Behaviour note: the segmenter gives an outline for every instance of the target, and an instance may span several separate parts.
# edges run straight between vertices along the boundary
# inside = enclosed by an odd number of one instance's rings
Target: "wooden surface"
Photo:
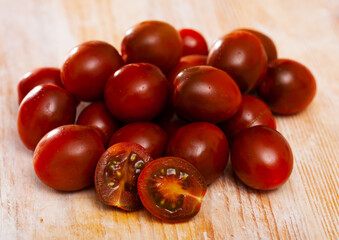
[[[185,1],[179,0],[118,1],[50,0],[0,0],[0,142],[0,184],[1,212],[0,239],[174,239],[339,239],[339,89],[339,0],[283,0],[279,1],[263,0],[258,1],[242,0]],[[92,39],[105,40],[120,49],[120,42],[126,30],[140,21],[151,19],[165,20],[178,28],[187,27],[196,29],[203,33],[210,45],[220,36],[238,27],[254,28],[267,34],[273,38],[278,48],[279,56],[296,60],[308,66],[316,77],[318,88],[316,97],[308,109],[294,116],[276,118],[278,129],[288,140],[293,150],[295,161],[294,170],[288,182],[276,191],[260,192],[247,188],[234,177],[229,164],[223,176],[208,188],[200,213],[189,222],[180,224],[167,224],[155,219],[145,210],[127,213],[105,206],[99,202],[93,188],[73,193],[61,193],[44,186],[35,175],[32,164],[32,153],[23,146],[17,134],[16,125],[17,104],[16,85],[20,77],[27,71],[44,66],[61,66],[64,57],[71,48],[81,42]]]

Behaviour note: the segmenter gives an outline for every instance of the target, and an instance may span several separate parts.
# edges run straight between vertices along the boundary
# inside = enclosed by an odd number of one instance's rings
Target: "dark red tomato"
[[[316,81],[310,70],[303,65],[295,61],[287,59],[278,59],[271,62],[269,65],[267,74],[264,80],[258,89],[258,94],[267,104],[273,112],[280,114],[295,114],[305,109],[312,101],[316,93]]]
[[[213,45],[208,56],[207,64],[225,71],[234,79],[243,93],[247,93],[254,89],[262,81],[267,69],[267,56],[264,48],[258,37],[248,31],[236,30],[224,36]]]
[[[89,105],[85,108],[83,110],[80,114],[77,120],[77,124],[82,125],[93,127],[97,132],[101,138],[103,142],[104,146],[106,146],[114,132],[116,132],[120,127],[120,123],[110,112],[106,106],[104,102],[100,101],[99,102],[95,102]]]
[[[255,126],[250,128],[245,129],[236,135],[232,143],[231,152],[231,157],[232,167],[235,173],[241,181],[250,187],[261,190],[268,190],[276,188],[285,183],[291,174],[293,166],[293,157],[291,149],[285,138],[278,131],[266,126]]]
[[[183,51],[182,55],[184,56],[194,54],[208,55],[208,48],[207,43],[204,37],[198,32],[192,29],[183,29],[179,30],[179,32],[183,42]]]
[[[263,125],[268,126],[276,130],[276,125],[275,120],[269,108],[263,101],[256,97],[250,95],[242,95],[242,103],[240,109],[229,119],[223,123],[219,125],[226,135],[229,141],[231,141],[235,135],[245,128],[247,128],[258,125]]]
[[[155,120],[155,121],[168,135],[170,137],[180,128],[187,124],[188,124],[188,122],[180,117],[181,116],[178,116],[173,107],[174,106],[168,106]]]
[[[169,73],[167,78],[170,86],[171,91],[173,92],[173,84],[174,80],[179,73],[185,69],[189,67],[201,65],[206,65],[207,57],[208,56],[202,55],[188,55],[180,58],[179,63],[174,67],[170,73]]]
[[[147,121],[152,119],[162,111],[167,102],[169,94],[169,88],[167,80],[159,68],[152,64],[146,63],[135,63],[126,65],[120,69],[108,79],[105,89],[105,102],[108,108],[115,117],[124,122],[128,122]]]
[[[64,87],[78,99],[84,101],[94,101],[103,99],[105,83],[110,76],[112,74],[124,64],[121,57],[115,48],[106,42],[98,41],[89,41],[81,44],[72,49],[68,55],[61,69],[61,77]]]
[[[228,142],[225,135],[222,130],[213,124],[205,122],[197,122],[195,123],[191,123],[179,129],[170,139],[167,146],[166,155],[180,157],[192,163],[199,171],[203,176],[207,183],[210,184],[216,180],[222,173],[228,162],[229,152]]]
[[[241,30],[247,31],[258,37],[262,44],[263,44],[265,51],[267,55],[268,61],[269,62],[273,60],[277,59],[277,52],[276,47],[272,39],[270,38],[266,35],[261,32],[251,29],[238,29]]]
[[[138,144],[145,148],[149,152],[153,158],[157,158],[162,156],[166,146],[168,138],[166,132],[154,123],[148,122],[137,122],[135,123],[128,124],[121,128],[113,134],[112,138],[110,139],[109,146],[113,145],[120,142],[133,142]]]
[[[122,57],[126,63],[144,62],[151,63],[159,67],[164,73],[168,73],[178,62],[182,54],[182,41],[178,32],[174,27],[167,23],[159,21],[145,21],[134,26],[127,31],[122,41],[121,47]]]
[[[57,190],[66,191],[74,191],[82,189],[93,183],[95,167],[100,157],[105,150],[100,138],[92,128],[78,125],[64,125],[51,131],[44,136],[38,144],[34,152],[33,162],[35,171],[39,179],[48,186]]]
[[[77,103],[73,96],[66,90],[54,84],[43,84],[45,85],[40,85],[32,89],[26,96],[21,103],[19,107],[17,121],[17,125],[19,136],[26,147],[31,150],[34,150],[40,139],[48,132],[53,129],[62,125],[73,124],[75,120]]]
[[[223,71],[210,66],[198,66],[194,67],[191,67],[184,70],[175,78],[174,85],[173,104],[178,114],[183,117],[191,121],[205,121],[214,123],[223,122],[232,116],[239,108],[241,104],[241,93],[237,85],[229,75]]]
[[[39,68],[25,74],[20,80],[17,87],[18,95],[18,103],[20,104],[23,99],[27,94],[30,91],[36,86],[49,83],[57,85],[61,87],[63,87],[60,76],[60,69],[51,67],[45,67],[43,68]]]
[[[206,184],[203,178],[197,169],[190,163],[180,158],[174,157],[164,157],[153,161],[147,165],[141,173],[139,177],[137,185],[140,198],[145,208],[156,217],[168,222],[183,222],[188,220],[193,217],[199,212],[203,198],[206,192]]]
[[[137,210],[142,206],[137,189],[137,182],[139,175],[142,170],[152,159],[149,153],[142,147],[135,143],[127,142],[123,142],[114,145],[105,151],[98,162],[95,172],[95,179],[94,177],[96,192],[100,199],[104,204],[117,207],[128,211]]]

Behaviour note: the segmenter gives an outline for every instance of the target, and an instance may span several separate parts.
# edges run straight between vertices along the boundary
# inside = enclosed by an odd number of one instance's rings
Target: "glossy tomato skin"
[[[208,53],[208,48],[207,43],[204,37],[198,32],[192,29],[181,29],[180,28],[179,33],[183,42],[183,51],[182,55],[184,56],[194,54],[207,55]]]
[[[237,112],[229,119],[218,126],[223,130],[226,135],[228,140],[231,141],[237,133],[246,128],[258,125],[263,125],[268,126],[276,130],[276,123],[273,115],[268,106],[263,101],[256,97],[250,95],[244,94],[242,97],[242,102],[241,106]]]
[[[17,127],[20,138],[26,147],[31,150],[34,150],[40,139],[48,132],[53,129],[62,125],[73,124],[75,120],[77,103],[73,96],[66,90],[54,84],[43,84],[45,85],[40,85],[32,89],[26,96],[21,103],[19,107],[17,119]]]
[[[277,188],[286,182],[292,172],[293,166],[293,157],[291,149],[285,138],[278,131],[266,126],[255,126],[244,130],[234,137],[231,149],[231,161],[233,170],[240,180],[248,186],[255,189],[264,190],[269,190]]]
[[[242,93],[248,93],[258,86],[258,85],[262,80],[265,75],[267,68],[267,56],[264,48],[258,37],[248,31],[236,30],[224,36],[214,43],[208,55],[207,64],[225,71],[233,78],[238,85]]]
[[[115,132],[120,128],[121,124],[110,112],[103,101],[98,101],[92,103],[82,110],[78,118],[76,123],[79,125],[90,126],[98,133],[102,140],[104,146],[108,146],[107,145],[110,139],[114,132]]]
[[[198,122],[194,123],[191,123],[179,129],[170,139],[167,146],[166,155],[169,156],[174,156],[182,158],[193,164],[203,176],[207,183],[210,184],[216,180],[222,173],[228,162],[229,152],[228,142],[225,135],[222,130],[213,124],[205,122]]]
[[[128,64],[121,68],[113,75],[108,79],[105,89],[105,102],[108,108],[115,117],[124,122],[148,121],[152,119],[162,111],[168,101],[169,91],[168,83],[165,76],[164,76],[159,68],[152,64],[146,63],[135,63],[133,64]]]
[[[46,84],[48,83],[57,85],[61,87],[63,87],[61,80],[60,74],[60,70],[59,68],[47,67],[42,67],[44,68],[39,68],[25,74],[20,80],[17,86],[18,98],[18,103],[20,104],[23,99],[28,93],[30,91],[35,87],[39,85]]]
[[[113,145],[120,142],[133,142],[138,144],[145,148],[149,152],[153,158],[157,158],[162,157],[167,143],[168,138],[166,132],[157,125],[157,124],[149,122],[137,122],[135,123],[131,123],[124,126],[117,131],[113,134],[111,140],[110,138],[109,146]]]
[[[153,160],[149,153],[142,147],[138,144],[130,142],[121,142],[110,147],[103,153],[95,169],[95,176],[94,178],[96,191],[99,198],[104,204],[117,207],[129,211],[137,210],[142,206],[137,189],[137,181],[140,173],[148,163]]]
[[[122,41],[121,46],[122,57],[126,63],[146,62],[151,63],[159,67],[164,73],[168,73],[178,62],[182,54],[182,41],[178,32],[174,27],[167,23],[159,21],[144,21],[134,26],[127,31]]]
[[[33,163],[35,172],[40,180],[49,187],[62,191],[74,191],[82,189],[93,183],[95,167],[100,157],[105,150],[100,138],[91,127],[75,125],[64,125],[51,131],[44,136],[38,144],[34,152]]]
[[[239,29],[242,30],[247,31],[253,34],[258,37],[262,44],[263,44],[265,51],[267,55],[268,61],[269,62],[273,60],[277,59],[277,50],[275,45],[272,39],[263,33],[252,29]]]
[[[271,62],[269,65],[267,74],[258,89],[258,94],[267,104],[273,112],[280,114],[295,114],[305,109],[312,101],[316,93],[316,81],[310,70],[300,63],[289,59],[278,59]]]
[[[70,51],[61,69],[61,79],[65,88],[81,101],[95,101],[103,98],[105,84],[110,75],[112,74],[124,64],[122,58],[114,47],[106,42],[98,41],[88,41],[77,46]]]
[[[170,87],[171,92],[173,92],[173,83],[178,74],[185,69],[189,67],[201,65],[207,65],[207,56],[205,55],[189,55],[181,57],[178,63],[171,71],[168,75],[167,77]]]
[[[196,168],[186,160],[175,157],[162,157],[151,162],[144,168],[139,177],[137,185],[139,194],[143,205],[151,214],[160,219],[171,223],[187,221],[198,213],[200,209],[202,200],[206,192],[206,183],[202,176]]]
[[[174,81],[174,85],[173,104],[175,109],[179,115],[190,121],[205,121],[215,123],[223,122],[232,116],[239,108],[241,104],[241,93],[237,85],[229,75],[223,71],[210,66],[194,66],[186,69],[179,74]]]

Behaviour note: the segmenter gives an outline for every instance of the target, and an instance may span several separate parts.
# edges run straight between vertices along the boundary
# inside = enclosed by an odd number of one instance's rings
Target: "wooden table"
[[[339,2],[335,0],[285,0],[277,1],[263,0],[259,1],[243,0],[184,1],[178,0],[117,1],[52,0],[48,1],[30,0],[0,0],[0,77],[1,81],[0,96],[0,180],[1,212],[0,239],[169,239],[339,239],[339,89]],[[219,37],[236,28],[243,27],[260,30],[273,38],[281,58],[290,58],[301,62],[310,68],[316,78],[318,88],[316,98],[306,110],[296,115],[277,118],[277,128],[288,140],[293,150],[295,161],[294,170],[288,182],[277,190],[266,192],[255,191],[246,187],[234,177],[229,164],[222,177],[209,187],[199,214],[186,224],[167,224],[155,219],[145,210],[128,213],[100,204],[93,188],[73,193],[60,193],[43,185],[35,175],[32,164],[32,153],[24,147],[18,136],[16,128],[17,101],[16,86],[19,79],[25,72],[41,66],[61,66],[65,55],[74,46],[84,41],[94,39],[108,41],[120,50],[120,42],[126,30],[139,21],[154,19],[166,21],[178,28],[187,27],[196,29],[203,33],[210,45]]]

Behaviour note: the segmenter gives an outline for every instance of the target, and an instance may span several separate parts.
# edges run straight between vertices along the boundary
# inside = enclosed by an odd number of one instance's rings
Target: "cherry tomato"
[[[40,139],[48,132],[53,129],[62,125],[73,124],[75,120],[77,103],[72,95],[64,89],[54,84],[43,84],[35,87],[28,93],[21,103],[19,107],[17,121],[17,125],[19,136],[26,147],[31,150],[34,150]]]
[[[149,163],[140,174],[137,185],[141,201],[145,208],[156,217],[168,222],[183,222],[188,220],[194,216],[199,212],[202,200],[206,192],[206,184],[203,178],[197,169],[190,163],[180,158],[174,157],[163,157]]]
[[[18,103],[20,104],[23,99],[27,94],[30,91],[36,86],[49,83],[57,85],[61,87],[63,87],[60,76],[60,69],[51,67],[45,67],[43,68],[39,68],[25,74],[20,80],[17,87],[18,97]]]
[[[166,155],[180,157],[192,163],[199,171],[203,176],[208,185],[216,180],[222,173],[228,162],[229,152],[228,142],[225,135],[222,130],[213,124],[205,122],[197,122],[195,123],[191,123],[179,129],[170,139],[167,146]]]
[[[92,103],[82,110],[77,120],[77,124],[82,125],[93,127],[97,132],[101,138],[103,142],[104,146],[106,146],[114,132],[116,132],[120,127],[120,123],[110,112],[106,106],[104,102],[101,101],[97,102]]]
[[[142,170],[152,159],[149,153],[141,146],[135,143],[127,142],[123,142],[114,145],[105,151],[98,162],[95,172],[95,186],[97,194],[102,202],[107,205],[113,206],[130,211],[140,208],[142,205],[140,201],[137,189],[137,180],[139,175]]]
[[[157,158],[162,156],[166,146],[167,142],[167,136],[166,132],[154,123],[148,122],[137,122],[135,123],[131,123],[126,125],[115,132],[110,140],[109,145],[110,146],[120,142],[133,142],[138,144],[145,148],[149,152],[153,158]]]
[[[261,32],[251,29],[238,29],[241,30],[247,31],[258,37],[261,42],[262,43],[264,48],[267,55],[268,61],[269,62],[273,60],[277,59],[277,52],[276,47],[272,39],[270,38],[266,35]]]
[[[155,120],[155,121],[168,135],[170,137],[180,128],[183,126],[188,124],[188,122],[180,117],[181,116],[178,116],[173,107],[174,106],[168,106]]]
[[[192,29],[182,29],[178,31],[183,41],[183,51],[182,55],[184,56],[194,54],[208,55],[208,47],[205,38],[198,32]]]
[[[178,32],[174,27],[167,23],[159,21],[145,21],[134,26],[127,31],[122,41],[121,48],[122,56],[126,63],[144,62],[151,63],[157,66],[165,73],[169,72],[178,62],[182,54],[182,41]]]
[[[74,191],[82,189],[93,183],[95,167],[100,157],[105,150],[100,138],[91,127],[76,125],[64,125],[49,132],[44,136],[38,144],[34,152],[33,163],[35,172],[41,181],[48,186],[57,190],[66,191]]]
[[[108,108],[116,118],[124,122],[128,122],[147,121],[152,119],[162,111],[168,100],[169,90],[168,83],[165,76],[164,76],[159,68],[152,64],[146,63],[135,63],[126,65],[120,69],[108,79],[105,89],[105,102]]]
[[[295,61],[287,59],[278,59],[271,62],[269,65],[267,74],[264,80],[258,89],[258,94],[268,105],[273,112],[280,114],[295,114],[305,109],[312,101],[316,93],[316,81],[310,70],[303,65]]]
[[[225,72],[210,66],[197,66],[188,68],[181,72],[175,79],[174,84],[173,104],[178,114],[183,117],[191,121],[205,121],[214,123],[223,122],[232,116],[239,108],[241,104],[241,94],[239,88],[230,76]]]
[[[206,60],[207,62],[207,56],[203,55],[189,55],[181,57],[177,65],[173,68],[171,72],[169,73],[167,78],[169,83],[171,92],[173,92],[173,83],[178,74],[185,69],[189,67],[201,65],[207,65]]]
[[[267,66],[267,56],[264,48],[258,37],[248,31],[236,30],[224,36],[213,45],[208,56],[207,64],[223,70],[229,74],[236,82],[243,93],[247,93],[254,89],[262,80],[266,72]]]
[[[112,74],[123,65],[123,60],[115,48],[109,44],[101,41],[89,41],[81,44],[72,49],[68,55],[61,69],[61,76],[62,82],[66,89],[74,95],[77,99],[84,101],[95,101],[103,98],[105,84],[110,75]]]
[[[285,138],[278,131],[266,126],[255,126],[243,130],[233,139],[231,150],[231,157],[232,167],[235,173],[241,181],[250,187],[261,190],[268,190],[276,188],[285,183],[291,174],[293,166],[293,157],[291,149]]]
[[[240,109],[229,119],[223,123],[219,124],[219,126],[224,132],[229,140],[232,140],[234,136],[242,130],[256,125],[265,125],[270,127],[276,130],[276,125],[275,120],[269,108],[263,101],[256,97],[250,95],[242,95],[242,103]]]

